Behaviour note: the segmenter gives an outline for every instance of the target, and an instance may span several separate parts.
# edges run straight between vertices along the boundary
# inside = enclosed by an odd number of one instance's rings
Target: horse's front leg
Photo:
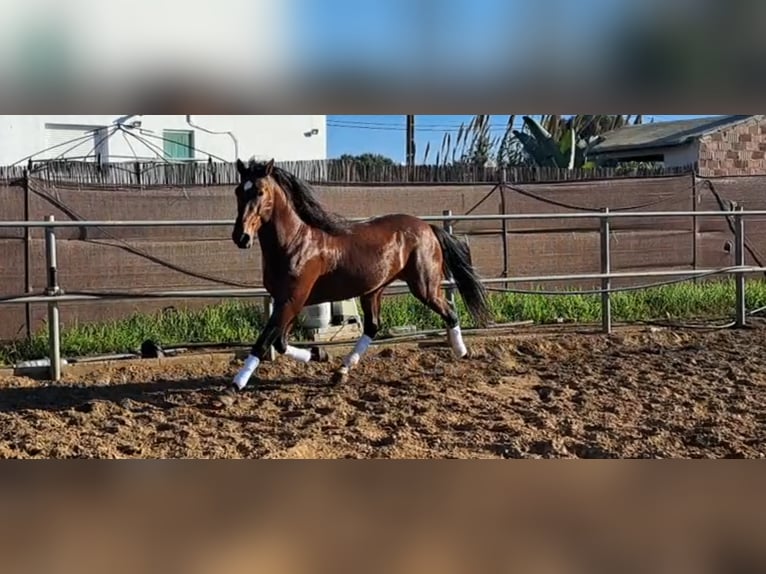
[[[327,352],[320,347],[316,346],[309,348],[300,348],[289,345],[288,340],[288,335],[292,329],[293,321],[282,332],[278,340],[274,343],[274,347],[278,354],[284,355],[294,360],[302,363],[317,362],[329,362],[329,356]]]
[[[296,293],[291,298],[280,301],[275,300],[274,309],[266,324],[252,348],[242,367],[235,376],[231,385],[220,396],[221,404],[228,405],[232,403],[239,392],[246,387],[250,379],[255,373],[269,348],[274,345],[277,351],[283,353],[287,353],[286,336],[288,328],[294,321],[303,307],[307,295],[303,295],[302,291]]]
[[[360,297],[361,306],[364,318],[363,333],[362,337],[358,340],[353,350],[349,354],[344,357],[341,365],[334,373],[331,380],[334,384],[342,383],[348,381],[350,369],[357,365],[379,332],[382,289],[370,294]]]
[[[256,371],[270,347],[273,346],[279,337],[280,331],[279,327],[284,313],[284,304],[275,304],[274,308],[270,316],[256,341],[251,348],[250,353],[246,359],[243,366],[234,378],[230,391],[240,391],[247,385],[250,379]]]

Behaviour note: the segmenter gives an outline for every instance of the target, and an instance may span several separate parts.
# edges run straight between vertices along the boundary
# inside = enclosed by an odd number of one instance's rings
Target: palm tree
[[[588,161],[588,153],[592,146],[601,141],[601,135],[609,131],[628,125],[637,125],[642,123],[642,115],[589,115],[579,114],[566,117],[556,115],[544,115],[539,120],[530,116],[523,116],[523,126],[521,130],[513,130],[513,134],[521,143],[525,152],[534,165],[540,166],[566,168],[570,169],[596,166],[593,162]]]
[[[579,114],[570,116],[554,115],[522,116],[522,129],[514,129],[516,115],[510,115],[504,133],[498,137],[491,135],[488,115],[475,115],[467,125],[461,123],[454,145],[449,132],[444,135],[441,148],[436,156],[436,165],[457,165],[461,164],[484,167],[490,162],[500,166],[512,166],[516,165],[567,168],[571,169],[594,166],[587,158],[589,149],[600,140],[601,134],[626,125],[637,125],[642,123],[642,115],[589,115]],[[423,163],[427,163],[430,146],[426,146]]]

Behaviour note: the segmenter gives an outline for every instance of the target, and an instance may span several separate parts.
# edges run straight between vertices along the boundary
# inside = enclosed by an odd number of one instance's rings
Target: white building
[[[0,115],[0,165],[9,165],[32,156],[35,161],[59,158],[99,159],[110,162],[166,159],[173,161],[196,160],[233,161],[238,157],[245,160],[251,157],[262,160],[274,158],[279,161],[327,159],[326,115],[111,115]]]

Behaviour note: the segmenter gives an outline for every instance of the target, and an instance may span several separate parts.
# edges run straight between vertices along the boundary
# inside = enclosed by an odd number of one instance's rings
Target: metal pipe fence
[[[455,215],[418,216],[421,220],[433,222],[483,221],[567,219],[601,219],[679,217],[766,217],[766,210],[750,210],[737,209],[733,210],[707,211],[652,211],[620,212],[608,211],[565,213],[538,213]],[[39,228],[54,227],[58,228],[75,227],[184,227],[207,226],[233,226],[233,220],[202,220],[98,220],[76,221],[0,221],[0,228]],[[370,218],[352,217],[349,221],[364,221]]]
[[[746,326],[745,277],[747,273],[766,272],[766,267],[745,265],[744,219],[748,217],[766,217],[766,210],[745,211],[740,205],[733,211],[610,212],[607,208],[597,212],[478,215],[453,215],[448,209],[439,216],[421,216],[424,221],[441,222],[448,233],[453,233],[453,223],[460,221],[558,219],[599,219],[601,273],[593,273],[492,278],[481,280],[484,285],[508,284],[528,282],[600,281],[602,289],[591,291],[601,295],[602,330],[606,333],[612,332],[611,294],[628,288],[611,288],[614,279],[639,278],[681,277],[685,281],[705,276],[731,274],[735,276],[736,297],[735,324],[739,327]],[[639,271],[633,272],[611,272],[610,220],[618,218],[681,217],[731,217],[734,221],[735,266],[713,269]],[[255,297],[264,299],[264,311],[270,313],[273,302],[265,288],[243,289],[210,289],[137,292],[64,292],[58,282],[58,266],[55,229],[71,227],[188,227],[233,225],[231,220],[56,221],[53,216],[47,216],[44,221],[0,221],[0,228],[44,228],[47,278],[47,286],[43,294],[0,298],[0,304],[44,303],[48,305],[48,330],[51,380],[58,381],[61,376],[61,346],[59,308],[60,303],[122,299],[127,300],[236,297]],[[454,281],[444,281],[442,286],[454,301]],[[390,288],[405,287],[404,282],[393,282]],[[562,291],[556,295],[568,295],[572,292]],[[363,221],[368,218],[351,218],[355,221]],[[641,289],[654,286],[644,284]]]

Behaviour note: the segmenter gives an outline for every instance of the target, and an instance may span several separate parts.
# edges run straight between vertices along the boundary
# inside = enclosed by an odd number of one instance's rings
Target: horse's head
[[[232,234],[232,240],[240,249],[247,249],[252,247],[258,231],[262,225],[270,220],[272,214],[277,184],[271,176],[274,165],[274,158],[265,164],[255,164],[252,160],[247,167],[241,160],[237,159],[236,164],[240,177],[240,181],[235,190],[237,202],[237,216]]]

